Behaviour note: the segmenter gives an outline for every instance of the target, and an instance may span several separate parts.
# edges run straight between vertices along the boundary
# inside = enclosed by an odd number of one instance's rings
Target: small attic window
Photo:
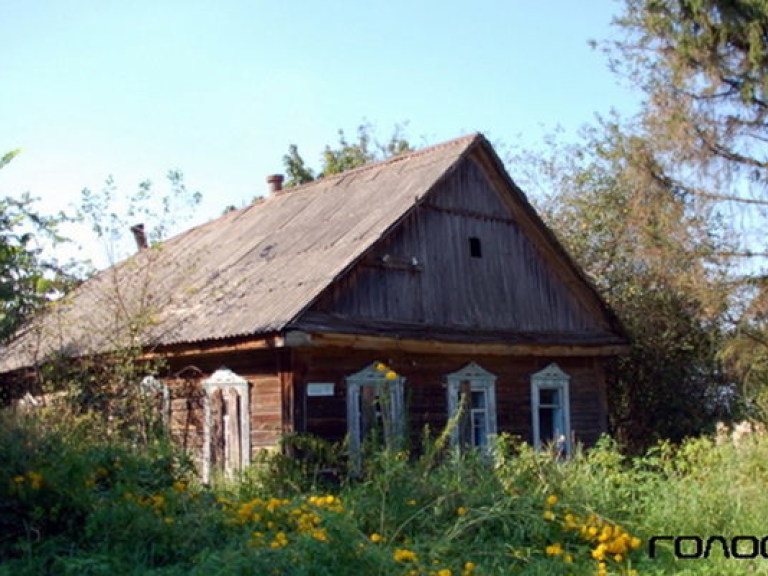
[[[476,237],[469,237],[469,244],[470,256],[473,258],[482,258],[482,251],[481,240]]]

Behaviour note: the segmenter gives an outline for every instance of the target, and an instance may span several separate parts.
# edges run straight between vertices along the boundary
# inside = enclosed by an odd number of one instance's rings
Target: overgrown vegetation
[[[74,277],[54,259],[42,252],[46,244],[54,246],[63,240],[59,233],[60,224],[68,219],[61,214],[53,216],[41,214],[35,209],[34,200],[28,193],[19,198],[0,197],[0,343],[10,337],[33,312],[50,299],[74,284]],[[0,156],[0,170],[9,164],[18,154],[18,150]]]
[[[355,574],[459,576],[501,574],[736,574],[768,572],[767,560],[728,558],[716,547],[708,559],[675,559],[672,541],[658,543],[656,559],[648,556],[647,541],[654,535],[752,535],[762,538],[768,502],[763,493],[768,457],[768,436],[756,429],[721,430],[718,436],[689,440],[678,447],[663,442],[641,457],[627,458],[608,439],[587,453],[579,451],[564,463],[503,436],[492,456],[439,452],[412,459],[407,452],[383,452],[368,461],[361,477],[332,479],[310,473],[284,457],[263,455],[237,480],[204,487],[198,482],[188,461],[160,440],[141,447],[102,433],[85,415],[69,419],[29,418],[3,413],[0,430],[0,575],[186,574]]]
[[[349,142],[343,130],[338,131],[338,142],[334,148],[327,144],[323,152],[321,162],[321,170],[317,172],[307,165],[300,153],[296,144],[290,144],[288,153],[282,157],[287,177],[285,187],[291,187],[306,183],[325,176],[336,174],[359,167],[371,162],[382,160],[414,150],[404,134],[402,126],[396,125],[391,136],[386,141],[381,142],[376,138],[374,125],[368,123],[363,123],[357,127],[357,140]]]

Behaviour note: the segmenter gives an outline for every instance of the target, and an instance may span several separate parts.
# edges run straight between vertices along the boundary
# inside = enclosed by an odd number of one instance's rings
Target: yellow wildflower
[[[288,545],[288,540],[286,534],[283,532],[278,532],[275,536],[273,541],[268,545],[272,548],[278,548]]]
[[[546,547],[545,551],[547,555],[559,555],[563,554],[563,549],[561,544],[559,543],[555,543]]]
[[[436,572],[436,576],[452,576],[452,571],[449,569],[445,568],[440,570]]]
[[[30,485],[32,489],[37,490],[41,488],[43,478],[41,474],[31,471],[27,475],[30,481]]]
[[[555,505],[558,501],[558,497],[555,494],[548,496],[546,500],[546,505],[551,507]]]
[[[596,560],[601,561],[605,559],[606,548],[604,544],[601,544],[591,552],[592,557]]]
[[[327,532],[325,528],[317,528],[310,532],[312,538],[319,541],[324,542],[328,542],[329,538]]]
[[[382,541],[382,539],[383,539],[381,535],[377,533],[372,533],[369,538],[371,542],[377,543]]]
[[[26,479],[26,477],[21,475],[18,475],[13,478],[13,481],[18,484],[24,483]]]
[[[456,510],[456,514],[459,516],[463,516],[467,514],[468,513],[468,509],[465,507],[461,506]]]
[[[472,562],[466,562],[464,565],[463,569],[462,576],[470,576],[476,568],[476,564]]]
[[[548,510],[542,514],[542,516],[545,520],[552,521],[555,519],[555,515],[552,511]]]
[[[417,555],[412,551],[405,549],[396,549],[393,554],[393,559],[397,562],[402,562],[417,561]]]
[[[152,508],[157,512],[163,509],[165,505],[165,499],[163,495],[157,494],[150,497]]]
[[[408,506],[415,506],[417,505],[417,501],[414,499],[410,499],[406,502]]]

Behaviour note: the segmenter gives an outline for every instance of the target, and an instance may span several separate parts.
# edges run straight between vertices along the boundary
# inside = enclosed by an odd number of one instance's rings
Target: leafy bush
[[[719,574],[768,573],[764,560],[726,558],[718,548],[709,559],[675,559],[671,540],[658,543],[658,558],[648,557],[647,540],[655,535],[754,535],[762,538],[768,505],[763,489],[768,473],[768,437],[758,428],[723,429],[716,437],[689,440],[680,445],[660,444],[641,457],[625,457],[608,438],[564,462],[503,436],[490,454],[453,452],[443,446],[419,456],[384,450],[368,458],[358,476],[341,476],[344,463],[341,449],[306,439],[292,439],[310,458],[304,462],[280,454],[262,455],[242,477],[208,487],[199,485],[189,464],[163,442],[140,448],[110,437],[89,435],[87,420],[55,427],[5,414],[0,425],[0,575],[75,574],[79,575],[125,574],[166,576],[224,574],[462,576],[501,574]]]

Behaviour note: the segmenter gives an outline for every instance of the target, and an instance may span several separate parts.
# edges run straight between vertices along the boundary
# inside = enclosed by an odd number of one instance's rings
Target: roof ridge
[[[399,154],[380,160],[370,162],[362,166],[347,170],[339,173],[321,177],[311,181],[295,186],[288,188],[284,188],[271,194],[277,197],[293,193],[320,183],[332,182],[353,174],[361,173],[388,165],[425,155],[430,154],[440,149],[455,146],[464,141],[468,143],[480,140],[485,138],[481,132],[473,132],[445,141],[413,150],[405,153]]]
[[[228,218],[238,219],[248,212],[268,202],[271,197],[278,198],[309,189],[314,185],[337,181],[352,174],[361,173],[388,165],[429,154],[441,149],[456,146],[465,141],[469,143],[485,139],[484,135],[480,132],[476,131],[452,139],[427,146],[406,153],[400,154],[339,173],[316,179],[307,183],[273,192],[268,195],[255,197],[252,201],[244,206],[227,211],[209,220],[202,222],[168,238],[164,239],[163,244],[180,238],[197,229],[209,226],[215,222]],[[132,258],[128,257],[126,261]]]

